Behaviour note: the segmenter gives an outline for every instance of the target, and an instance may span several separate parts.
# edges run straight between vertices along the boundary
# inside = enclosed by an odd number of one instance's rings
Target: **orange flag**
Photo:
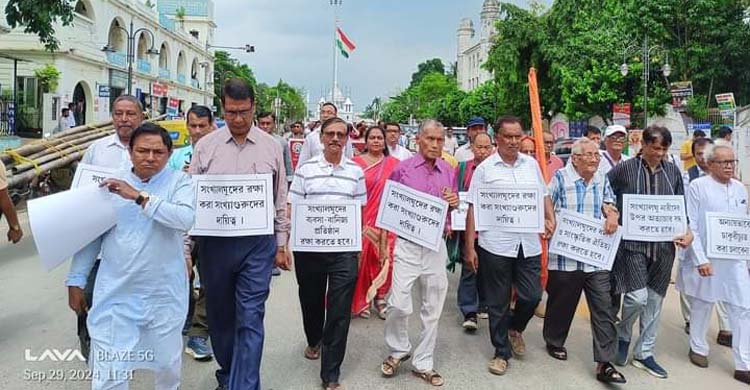
[[[549,172],[544,145],[540,98],[538,89],[536,69],[532,67],[529,71],[528,78],[531,117],[532,121],[533,136],[536,146],[536,157],[539,163],[542,174],[547,183],[551,177],[551,172]],[[541,280],[542,290],[546,287],[548,275],[547,265],[548,263],[548,248],[546,240],[542,240],[541,273]]]

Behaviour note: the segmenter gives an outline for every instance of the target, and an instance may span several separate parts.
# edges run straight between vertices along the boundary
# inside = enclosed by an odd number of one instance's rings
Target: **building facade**
[[[21,28],[11,30],[0,38],[0,55],[9,60],[0,61],[0,87],[4,91],[16,86],[16,128],[42,130],[44,136],[50,135],[57,126],[61,108],[75,102],[77,123],[89,123],[109,119],[111,103],[118,96],[128,92],[129,74],[131,94],[137,96],[152,115],[185,112],[194,104],[213,104],[213,54],[208,50],[214,36],[213,3],[209,0],[190,0],[195,7],[177,12],[175,7],[169,7],[169,1],[161,0],[158,8],[143,0],[76,0],[73,22],[68,26],[56,25],[54,31],[61,47],[53,52],[45,51],[35,34],[25,34]],[[42,91],[35,71],[49,64],[54,66],[61,74],[56,89],[48,91]],[[0,0],[0,8],[4,8],[7,1]],[[132,47],[132,57],[128,56],[128,48]]]
[[[497,0],[485,0],[480,14],[481,29],[479,37],[475,40],[475,30],[471,18],[462,19],[457,30],[457,80],[461,89],[465,91],[470,91],[492,78],[492,73],[482,68],[482,64],[486,61],[496,32],[495,23],[499,18],[500,7]]]

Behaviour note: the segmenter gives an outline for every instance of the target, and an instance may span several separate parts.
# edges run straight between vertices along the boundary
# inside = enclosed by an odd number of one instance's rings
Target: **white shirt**
[[[69,128],[71,128],[76,127],[76,123],[75,118],[72,112],[70,112],[68,117],[67,118],[67,123]]]
[[[300,164],[305,162],[316,156],[321,155],[324,148],[321,142],[320,137],[321,128],[317,127],[305,137],[305,142],[303,143],[298,162]],[[350,138],[347,136],[347,141],[344,153],[345,157],[349,158],[353,157],[353,146]]]
[[[446,152],[452,155],[455,153],[457,148],[458,148],[458,144],[457,140],[455,136],[449,137],[450,136],[445,136],[445,141],[443,149]]]
[[[132,167],[132,163],[130,159],[130,155],[126,146],[121,143],[116,133],[100,139],[91,144],[86,151],[80,162],[101,167],[113,168],[128,171]]]
[[[606,150],[601,150],[600,153],[601,157],[599,165],[598,170],[601,174],[605,175],[618,164],[630,159],[630,157],[624,153],[622,153],[619,162],[615,161]],[[569,159],[570,164],[571,159]]]
[[[474,155],[471,149],[471,144],[467,142],[467,143],[458,148],[455,152],[454,156],[458,162],[468,161],[474,159]]]
[[[710,302],[721,301],[745,308],[750,308],[750,276],[747,261],[709,259],[706,255],[705,249],[707,245],[706,226],[706,212],[721,212],[739,215],[748,215],[748,198],[747,193],[742,183],[734,179],[726,184],[722,184],[709,175],[694,180],[691,184],[687,199],[687,212],[690,223],[690,228],[694,235],[694,240],[692,244],[692,254],[693,264],[684,264],[681,268],[681,280],[678,286],[685,294]],[[701,277],[698,273],[696,267],[708,263],[712,264],[714,275],[709,277]]]
[[[520,153],[514,165],[507,165],[496,152],[485,160],[475,169],[472,179],[467,200],[471,205],[476,205],[478,187],[482,185],[503,186],[510,186],[520,184],[530,184],[538,186],[541,194],[546,197],[549,193],[546,184],[536,160]],[[480,232],[478,244],[484,249],[498,256],[516,258],[521,247],[525,257],[540,255],[542,251],[539,234],[535,233],[509,233],[489,230]]]
[[[397,144],[395,148],[388,147],[389,151],[389,155],[401,161],[402,161],[411,157],[412,157],[413,153],[406,148],[398,144]]]
[[[298,200],[308,199],[329,200],[351,199],[359,200],[364,207],[367,201],[366,184],[364,174],[361,167],[346,157],[342,156],[342,161],[336,166],[325,159],[324,155],[320,154],[297,167],[288,195],[288,202],[292,203]]]

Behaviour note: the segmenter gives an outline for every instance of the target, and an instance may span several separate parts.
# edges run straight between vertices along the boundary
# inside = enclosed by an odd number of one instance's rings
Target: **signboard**
[[[291,226],[290,245],[292,250],[308,252],[356,252],[361,251],[362,239],[361,202],[354,200],[337,200],[333,201],[309,200],[296,201],[291,204]]]
[[[687,103],[689,99],[693,96],[693,87],[691,81],[681,81],[679,82],[672,82],[670,85],[670,91],[672,98],[672,105],[675,110],[679,112],[685,112],[687,108]]]
[[[448,203],[444,200],[413,189],[388,179],[385,186],[376,221],[376,226],[392,232],[405,239],[429,249],[437,252],[442,244],[444,246],[443,235],[448,207]]]
[[[569,124],[569,138],[578,138],[582,137],[585,130],[588,125],[588,120],[581,120],[579,121],[571,121]]]
[[[468,200],[468,192],[459,192],[459,207],[451,211],[451,229],[454,231],[465,231],[466,227],[466,221],[469,204],[467,200]]]
[[[98,85],[98,95],[99,97],[108,98],[110,97],[110,87],[107,85]]]
[[[707,234],[706,255],[710,260],[717,259],[747,261],[750,257],[750,216],[726,213],[706,212],[706,219]]]
[[[168,85],[163,83],[153,82],[151,84],[151,92],[152,96],[161,97],[167,97],[168,93]]]
[[[274,233],[274,225],[275,207],[273,199],[272,174],[260,174],[258,175],[194,175],[193,180],[195,184],[196,196],[196,211],[195,224],[189,234],[195,236],[212,236],[225,237],[269,235]]]
[[[303,145],[305,141],[304,139],[289,139],[288,143],[290,151],[290,156],[293,170],[296,170],[297,165],[299,161],[299,159]]]
[[[128,74],[124,72],[118,70],[110,69],[110,81],[109,85],[112,87],[122,89],[127,89],[128,81]]]
[[[604,233],[604,220],[598,219],[565,209],[562,209],[557,216],[557,223],[554,235],[550,241],[549,252],[606,270],[611,270],[618,249],[622,231],[618,229],[614,234],[608,235]]]
[[[613,104],[613,124],[617,125],[621,125],[627,128],[629,128],[631,124],[631,103],[623,103],[621,104]]]
[[[79,187],[87,185],[98,185],[107,178],[111,178],[116,171],[116,169],[92,165],[83,163],[78,163],[71,185],[71,189],[79,188]]]
[[[683,234],[687,231],[687,222],[684,197],[680,195],[675,196],[669,195],[647,195],[623,194],[623,210],[622,221],[623,239],[648,242],[668,242]]]
[[[173,117],[177,117],[179,114],[179,99],[175,98],[169,98],[168,101],[166,112],[167,115]]]
[[[476,191],[474,201],[474,215],[477,231],[497,230],[498,231],[518,233],[544,233],[544,198],[538,185],[504,185],[500,187],[479,186]]]
[[[724,93],[715,95],[715,96],[721,116],[725,118],[733,118],[734,113],[736,108],[736,105],[733,93]]]

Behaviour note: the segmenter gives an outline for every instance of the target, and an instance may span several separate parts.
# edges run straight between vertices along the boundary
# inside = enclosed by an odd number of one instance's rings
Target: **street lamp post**
[[[671,67],[669,63],[668,51],[660,45],[649,46],[648,36],[645,36],[641,45],[636,44],[632,44],[626,47],[623,51],[623,62],[620,66],[620,71],[623,76],[627,76],[629,69],[627,62],[627,56],[639,53],[642,55],[643,67],[643,71],[642,75],[644,87],[644,102],[643,106],[644,112],[644,128],[648,127],[648,85],[650,69],[650,59],[652,52],[657,50],[665,54],[666,60],[662,66],[661,70],[666,79],[671,73]]]
[[[159,53],[154,47],[155,37],[152,31],[144,27],[135,30],[132,18],[130,22],[129,30],[117,24],[115,26],[124,32],[127,37],[127,50],[128,72],[128,95],[132,95],[133,63],[135,59],[135,38],[141,33],[149,33],[151,40],[151,47],[146,52],[146,54],[153,55],[158,55]],[[115,52],[116,50],[112,47],[112,43],[108,40],[108,43],[101,50],[105,52]]]

